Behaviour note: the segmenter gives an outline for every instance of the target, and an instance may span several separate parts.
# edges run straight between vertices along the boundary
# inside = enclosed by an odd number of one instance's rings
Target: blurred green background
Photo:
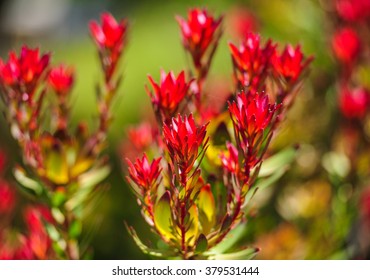
[[[330,142],[326,137],[332,119],[328,117],[334,109],[335,103],[330,86],[336,70],[328,46],[327,35],[331,28],[330,23],[325,20],[327,13],[325,1],[313,0],[278,0],[232,1],[228,0],[206,1],[155,1],[143,0],[129,1],[109,0],[105,1],[91,0],[70,1],[52,0],[10,0],[1,2],[1,34],[0,45],[1,57],[5,60],[10,49],[18,49],[23,44],[40,47],[44,51],[52,51],[54,63],[62,62],[75,67],[77,79],[72,98],[73,116],[73,127],[79,120],[85,120],[92,124],[96,118],[95,86],[100,77],[99,63],[96,51],[89,36],[88,23],[91,19],[98,19],[101,12],[108,11],[118,18],[128,18],[130,23],[128,42],[121,65],[124,76],[124,80],[113,108],[114,121],[109,134],[109,153],[113,170],[106,183],[109,187],[101,203],[87,220],[86,229],[97,223],[91,248],[95,259],[139,259],[146,258],[128,235],[124,225],[124,221],[136,228],[144,240],[152,237],[139,213],[140,210],[124,179],[125,171],[122,167],[119,149],[125,135],[126,128],[144,118],[152,117],[152,112],[148,97],[144,89],[149,73],[158,80],[160,69],[179,71],[188,67],[187,61],[181,45],[179,27],[173,16],[178,15],[185,16],[190,7],[206,7],[217,16],[225,15],[224,34],[217,50],[211,71],[209,80],[222,79],[231,84],[232,67],[227,41],[239,42],[233,37],[232,26],[229,20],[233,11],[242,7],[247,8],[255,17],[258,22],[259,31],[264,39],[270,38],[279,43],[301,44],[305,54],[314,54],[315,58],[309,79],[305,84],[292,111],[288,117],[288,123],[282,128],[281,135],[276,141],[273,150],[298,143],[314,158],[310,167],[304,160],[280,181],[277,187],[283,187],[290,184],[300,185],[303,181],[317,173],[316,166],[320,164],[319,155],[320,151],[328,149]],[[281,219],[273,206],[262,210],[264,224],[260,226],[252,221],[246,240],[253,244],[257,238],[254,233],[263,230],[267,232],[272,231],[278,226]],[[0,120],[0,147],[5,149],[12,163],[21,160],[16,144],[10,136],[7,124],[2,116]],[[298,259],[305,255],[293,255]]]

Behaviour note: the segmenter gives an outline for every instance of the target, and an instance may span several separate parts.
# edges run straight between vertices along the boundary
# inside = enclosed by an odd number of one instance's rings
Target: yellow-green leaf
[[[164,237],[169,240],[173,237],[172,230],[172,217],[170,201],[170,195],[169,191],[166,191],[159,200],[156,204],[154,208],[154,222],[157,229],[162,235]]]
[[[202,226],[202,230],[203,234],[207,235],[215,224],[216,212],[215,205],[215,201],[209,184],[203,186],[198,196],[197,203],[199,209],[200,215],[200,222]]]

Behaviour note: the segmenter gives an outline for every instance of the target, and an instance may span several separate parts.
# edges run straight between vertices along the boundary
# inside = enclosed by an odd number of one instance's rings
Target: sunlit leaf
[[[259,251],[259,249],[257,248],[247,248],[245,249],[237,252],[225,254],[218,254],[210,256],[209,255],[209,259],[214,260],[248,260],[254,258]]]
[[[16,179],[21,185],[23,187],[27,189],[32,191],[34,194],[39,195],[42,193],[43,189],[42,185],[40,184],[36,181],[26,176],[25,172],[21,167],[17,166],[14,170],[14,176]]]
[[[170,195],[169,191],[166,191],[159,200],[156,204],[154,208],[154,222],[157,229],[167,240],[171,239],[173,235],[172,234],[172,215],[170,201]]]
[[[228,234],[223,240],[223,241],[218,244],[210,250],[211,255],[212,254],[221,254],[226,252],[229,250],[245,235],[246,231],[246,223],[241,223],[235,228],[231,230]]]
[[[271,175],[290,164],[294,161],[295,158],[297,153],[297,149],[293,147],[286,149],[263,161],[263,163],[261,168],[259,172],[259,177],[266,177]]]
[[[198,208],[200,213],[200,222],[202,227],[202,231],[206,236],[210,231],[215,224],[216,212],[215,201],[209,184],[208,184],[204,186],[203,186],[199,193],[197,201]]]

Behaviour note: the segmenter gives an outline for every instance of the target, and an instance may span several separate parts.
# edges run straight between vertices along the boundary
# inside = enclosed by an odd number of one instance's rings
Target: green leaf
[[[210,250],[211,255],[212,254],[220,254],[224,253],[229,250],[245,235],[246,231],[246,223],[244,222],[240,224],[236,227],[237,228],[232,229],[222,241]]]
[[[225,254],[218,254],[210,256],[209,257],[208,259],[213,260],[248,260],[254,258],[259,251],[259,248],[246,248],[246,249],[239,251],[231,253]]]
[[[204,234],[208,234],[211,230],[215,223],[216,217],[216,210],[215,201],[209,185],[208,183],[207,185],[203,186],[199,193],[197,201],[198,208],[200,213],[199,212],[200,222],[202,227],[202,231]]]
[[[170,195],[169,191],[166,191],[159,200],[156,204],[154,208],[154,223],[159,232],[168,240],[172,238],[172,215],[170,203]]]
[[[261,168],[259,172],[259,177],[266,177],[271,175],[283,168],[285,168],[291,164],[294,160],[296,156],[297,152],[297,148],[291,147],[286,149],[263,161]]]
[[[141,241],[133,227],[128,226],[125,222],[125,225],[129,233],[138,247],[146,254],[156,257],[166,258],[176,256],[175,252],[167,250],[162,250],[158,249],[150,248]]]
[[[195,252],[198,253],[202,253],[206,251],[208,247],[208,242],[206,236],[204,234],[200,234],[200,235],[196,243],[196,245]]]

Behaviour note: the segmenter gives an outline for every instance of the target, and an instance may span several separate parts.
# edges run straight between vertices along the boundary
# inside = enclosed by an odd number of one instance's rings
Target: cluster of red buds
[[[334,3],[336,8],[338,20],[340,24],[334,34],[332,41],[332,48],[335,56],[341,66],[341,71],[339,81],[340,92],[339,95],[339,107],[344,117],[353,121],[362,121],[369,109],[369,89],[365,87],[365,82],[358,79],[358,73],[363,65],[363,61],[368,61],[366,57],[366,50],[364,47],[367,43],[365,39],[370,31],[365,21],[370,19],[370,14],[369,9],[370,5],[370,1],[366,0],[346,1],[348,0],[336,0]]]
[[[208,122],[204,121],[207,109],[200,104],[203,99],[203,87],[221,34],[222,16],[217,19],[206,10],[193,9],[188,12],[188,19],[177,17],[181,30],[183,45],[192,58],[193,66],[196,72],[189,71],[190,75],[186,79],[184,70],[177,76],[171,72],[167,74],[162,72],[160,83],[154,82],[153,78],[149,76],[153,91],[146,88],[151,100],[158,125],[157,129],[146,128],[147,134],[155,143],[142,145],[144,155],[132,162],[128,160],[128,180],[142,210],[145,220],[167,245],[166,249],[153,249],[142,243],[132,226],[128,228],[138,246],[146,253],[159,257],[180,257],[184,259],[203,258],[219,258],[228,257],[217,248],[227,237],[229,232],[245,220],[247,199],[247,195],[252,196],[257,188],[255,184],[267,149],[275,131],[281,114],[293,100],[292,95],[296,93],[298,85],[312,58],[305,58],[299,46],[294,48],[289,45],[280,53],[276,50],[277,46],[269,40],[265,45],[261,44],[259,35],[250,33],[246,35],[240,47],[230,44],[231,54],[234,68],[235,96],[223,101],[220,111],[208,118]],[[244,249],[239,252],[239,257],[251,257],[258,249]],[[150,160],[147,155],[159,154],[157,158]],[[149,131],[158,131],[155,138]],[[271,86],[270,81],[275,82],[279,87]]]
[[[91,201],[93,197],[100,189],[95,187],[108,175],[110,169],[104,156],[103,151],[106,144],[106,137],[111,118],[110,107],[122,77],[117,74],[118,65],[125,42],[127,30],[127,23],[124,19],[118,23],[108,12],[101,15],[101,25],[94,21],[90,25],[91,35],[97,46],[104,77],[102,86],[98,84],[98,101],[99,125],[95,131],[89,132],[87,125],[83,122],[79,123],[76,131],[70,131],[70,101],[71,93],[75,80],[75,72],[73,68],[62,64],[58,66],[51,66],[51,53],[40,53],[39,48],[32,49],[24,45],[19,54],[13,51],[9,53],[9,57],[7,61],[0,60],[0,95],[5,107],[5,114],[12,134],[19,144],[24,158],[25,169],[19,166],[15,168],[14,175],[24,189],[38,199],[45,201],[47,206],[55,221],[55,230],[60,233],[53,241],[53,248],[57,253],[55,257],[76,259],[80,257],[78,246],[79,230],[71,234],[70,228],[81,228],[82,207]],[[43,238],[42,234],[33,235],[33,226],[30,230],[32,239],[36,242]],[[47,256],[46,251],[41,249],[36,258],[43,258]]]

